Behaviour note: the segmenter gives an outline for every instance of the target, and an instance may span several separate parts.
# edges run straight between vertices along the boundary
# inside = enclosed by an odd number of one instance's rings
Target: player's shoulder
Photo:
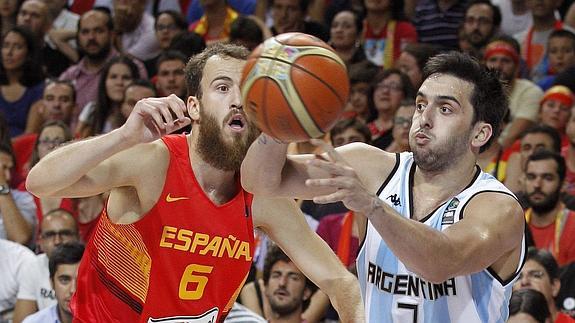
[[[476,192],[469,200],[465,209],[465,215],[470,214],[479,213],[484,215],[488,214],[492,216],[505,218],[514,217],[518,220],[524,218],[524,212],[517,198],[511,193],[505,190],[491,190],[487,189],[485,190]]]

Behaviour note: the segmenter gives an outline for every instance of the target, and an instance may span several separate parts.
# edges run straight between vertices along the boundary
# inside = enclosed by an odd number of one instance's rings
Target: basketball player
[[[522,242],[525,225],[522,210],[514,196],[499,182],[475,166],[478,152],[485,150],[499,134],[507,103],[503,88],[495,75],[467,56],[454,52],[433,57],[426,67],[425,80],[418,93],[410,134],[410,143],[413,153],[392,154],[361,143],[354,143],[335,149],[316,140],[328,153],[321,156],[286,156],[286,146],[263,134],[251,146],[242,165],[242,182],[248,191],[276,196],[295,196],[319,203],[343,202],[350,210],[362,215],[359,222],[360,236],[364,242],[357,259],[357,269],[366,309],[367,322],[505,322],[508,315],[507,307],[513,282],[520,271],[525,251]]]
[[[138,102],[122,127],[107,134],[65,146],[43,159],[29,174],[27,186],[30,191],[41,197],[81,197],[112,191],[79,268],[78,289],[72,301],[73,316],[80,322],[223,322],[247,276],[253,256],[253,227],[259,227],[280,245],[306,274],[328,294],[346,321],[362,321],[363,315],[359,286],[356,279],[344,269],[335,256],[308,227],[294,203],[288,200],[270,200],[254,199],[241,188],[238,175],[241,162],[250,144],[257,135],[257,129],[247,121],[241,105],[239,83],[248,52],[242,47],[218,44],[193,57],[186,67],[188,93],[195,93],[185,103],[175,95],[164,98],[147,98]],[[188,135],[166,135],[193,122],[193,132]]]

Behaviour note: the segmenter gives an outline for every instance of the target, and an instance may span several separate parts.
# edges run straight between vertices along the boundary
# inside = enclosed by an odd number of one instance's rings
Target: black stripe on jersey
[[[518,275],[523,267],[526,260],[526,255],[524,254],[522,256],[522,262],[520,265],[518,270],[512,275],[508,279],[504,280],[490,267],[486,268],[490,275],[496,279],[504,288],[508,284]],[[516,197],[512,194],[508,192],[495,190],[487,190],[483,191],[477,192],[470,197],[462,207],[459,216],[459,220],[463,219],[463,215],[466,207],[471,200],[476,196],[482,193],[499,193],[504,194],[510,196],[519,203]],[[525,253],[527,249],[526,242],[524,242],[523,249],[523,253]],[[525,238],[525,232],[524,235]]]
[[[376,195],[379,196],[385,187],[389,182],[395,174],[399,167],[400,163],[400,154],[398,153],[396,153],[396,159],[394,167],[391,172],[383,183],[377,191]]]
[[[107,275],[97,262],[96,257],[91,257],[94,259],[91,262],[97,273],[100,280],[108,289],[111,293],[127,305],[138,314],[141,314],[143,310],[143,305],[124,291],[119,287],[111,280],[107,276]]]

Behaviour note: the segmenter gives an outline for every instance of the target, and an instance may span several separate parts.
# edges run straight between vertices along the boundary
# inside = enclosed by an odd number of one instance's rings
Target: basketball
[[[349,83],[346,66],[330,46],[316,37],[302,33],[286,33],[269,38],[251,53],[243,70],[241,84],[242,98],[245,110],[249,118],[265,133],[284,142],[304,141],[313,138],[317,138],[328,132],[339,119],[349,95]]]

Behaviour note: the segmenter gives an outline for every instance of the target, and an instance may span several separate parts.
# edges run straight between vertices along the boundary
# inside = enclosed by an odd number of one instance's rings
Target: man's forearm
[[[341,322],[365,322],[364,307],[358,283],[356,276],[355,278],[350,272],[349,275],[343,279],[339,279],[333,283],[333,291],[329,291],[331,303],[337,311],[340,318]]]
[[[0,195],[0,212],[2,217],[7,239],[22,244],[26,244],[32,239],[32,227],[26,220],[19,210],[11,194],[7,195]]]
[[[52,193],[59,191],[73,184],[95,167],[103,161],[117,153],[133,146],[137,143],[121,133],[121,129],[117,129],[107,134],[78,142],[59,148],[46,156],[35,166],[31,170],[27,178],[26,187],[33,194],[37,196],[48,196]]]
[[[281,184],[283,168],[286,162],[287,144],[281,143],[276,139],[262,133],[250,147],[242,164],[241,171],[242,186],[248,191],[256,194],[267,195],[271,194]]]

